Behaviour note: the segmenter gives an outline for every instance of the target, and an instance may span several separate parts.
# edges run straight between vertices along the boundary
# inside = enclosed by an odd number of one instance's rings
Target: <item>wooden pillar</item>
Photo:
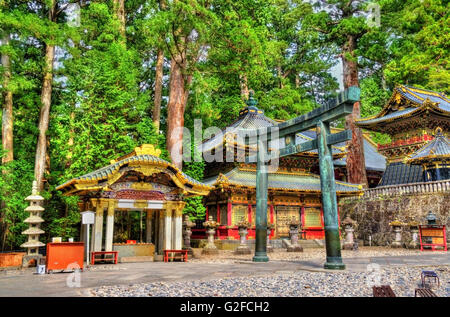
[[[114,226],[115,206],[115,201],[111,200],[110,200],[108,204],[106,230],[105,251],[112,251],[113,240]]]
[[[158,252],[161,256],[163,253],[164,245],[163,247],[164,241],[164,223],[165,211],[164,209],[159,211],[158,231]]]
[[[220,214],[220,206],[218,203],[216,206],[217,211],[217,215],[216,219],[218,220],[216,220],[219,224],[221,223]]]
[[[164,215],[164,220],[163,218],[164,224],[164,235],[163,239],[164,243],[163,244],[163,250],[172,248],[172,210],[166,207],[166,208],[163,213]]]
[[[232,205],[231,201],[228,201],[227,206],[227,225],[230,226],[232,225]]]
[[[96,203],[95,224],[94,223],[93,233],[92,237],[93,245],[92,251],[102,251],[103,243],[103,218],[104,208],[103,203],[101,200],[97,200]]]
[[[147,210],[146,225],[146,243],[152,243],[152,223],[153,211],[151,210]]]
[[[177,208],[173,211],[173,221],[174,225],[173,230],[174,228],[172,244],[174,249],[179,250],[183,249],[182,248],[182,213],[184,206],[184,202],[179,202],[182,204],[178,204]]]

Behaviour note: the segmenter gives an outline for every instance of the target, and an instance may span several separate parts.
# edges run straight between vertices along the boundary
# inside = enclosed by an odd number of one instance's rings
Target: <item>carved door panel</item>
[[[323,227],[322,222],[322,217],[320,208],[314,208],[308,207],[304,209],[305,217],[305,222],[304,227],[306,228],[310,228],[314,227],[315,228],[319,227]]]
[[[248,205],[238,204],[232,206],[232,225],[236,225],[243,220],[248,221]]]
[[[296,206],[276,206],[276,234],[278,238],[285,237],[289,237],[289,226],[292,218],[294,218],[298,221],[300,221],[300,207]]]

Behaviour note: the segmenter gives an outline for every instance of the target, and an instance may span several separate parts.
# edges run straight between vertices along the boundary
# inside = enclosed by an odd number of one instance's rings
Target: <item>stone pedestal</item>
[[[287,251],[288,252],[303,252],[303,250],[302,246],[298,244],[299,226],[298,224],[291,224],[290,227],[290,234],[291,244],[288,246]]]
[[[40,264],[43,258],[44,257],[40,254],[35,254],[31,255],[24,255],[22,259],[22,266],[23,268],[34,267]]]
[[[418,240],[418,236],[419,230],[416,228],[412,228],[410,229],[411,233],[411,237],[412,239],[409,244],[409,248],[414,249],[419,248],[420,244]]]
[[[401,248],[402,246],[402,230],[400,226],[394,226],[393,229],[395,237],[395,238],[391,245],[392,248]]]
[[[248,231],[246,227],[239,227],[240,243],[240,244],[236,250],[235,251],[236,254],[250,254],[252,253],[250,249],[247,244],[246,245]]]
[[[208,221],[204,222],[203,225],[207,230],[206,229],[207,237],[207,245],[203,248],[202,253],[207,255],[212,254],[218,254],[218,250],[214,243],[214,236],[217,228],[219,224],[211,218],[213,217],[209,215]]]
[[[270,242],[270,236],[272,229],[267,229],[267,245],[266,247],[267,253],[270,253],[274,251],[274,249]]]
[[[183,227],[183,249],[188,250],[188,254],[192,256],[193,255],[193,251],[191,245],[191,237],[192,233],[191,228],[195,226],[196,225],[192,222],[190,220],[188,215],[186,215],[184,216]]]
[[[214,243],[215,228],[207,228],[207,230],[206,232],[208,237],[207,240],[207,244],[203,249],[202,253],[205,254],[209,255],[214,254],[218,254],[218,250]]]
[[[354,236],[353,234],[354,230],[352,227],[348,226],[345,229],[346,235],[343,247],[344,250],[353,250],[354,248]]]

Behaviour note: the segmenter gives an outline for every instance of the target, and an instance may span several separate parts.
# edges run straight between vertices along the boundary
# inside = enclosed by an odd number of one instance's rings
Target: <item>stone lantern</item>
[[[208,220],[209,221],[203,222],[203,226],[207,229],[206,232],[208,236],[207,244],[203,249],[202,253],[205,254],[218,254],[218,250],[214,243],[214,237],[216,230],[216,229],[219,225],[219,223],[213,220],[211,215]]]
[[[287,252],[303,252],[303,248],[302,247],[298,242],[299,238],[298,237],[299,233],[300,221],[298,220],[294,217],[293,216],[289,224],[290,226],[290,232],[289,230],[291,242],[289,246],[288,244]]]
[[[428,223],[428,225],[435,225],[436,223],[437,218],[435,214],[431,211],[427,214],[426,219]]]
[[[353,250],[354,248],[354,229],[356,226],[356,221],[355,221],[348,216],[342,221],[346,235],[343,247],[344,250]]]
[[[39,241],[39,236],[45,232],[40,228],[41,223],[45,221],[41,217],[42,213],[44,209],[40,204],[45,199],[38,194],[37,186],[37,182],[33,180],[32,189],[32,194],[24,199],[30,202],[30,205],[24,210],[30,213],[30,216],[23,221],[28,224],[29,228],[21,233],[28,236],[27,242],[24,243],[20,246],[27,249],[27,254],[23,258],[23,266],[26,267],[28,266],[31,260],[35,260],[37,265],[42,257],[39,253],[39,247],[45,246],[45,244]]]
[[[193,253],[191,245],[191,237],[192,233],[191,228],[195,226],[195,222],[194,224],[190,219],[188,215],[185,215],[184,218],[183,225],[182,223],[183,229],[183,235],[184,249],[188,250],[189,255],[190,254],[194,254]]]
[[[234,253],[239,254],[251,254],[251,251],[246,242],[247,240],[248,229],[251,225],[250,223],[243,218],[242,219],[238,224],[237,224],[239,232],[240,238],[240,244]]]
[[[398,220],[396,220],[388,224],[393,228],[393,231],[395,235],[395,240],[392,242],[391,247],[396,248],[401,248],[402,246],[402,227],[406,225]]]
[[[419,223],[416,221],[412,221],[408,223],[408,224],[411,234],[411,240],[409,244],[409,248],[415,249],[419,247],[418,235],[419,231]]]
[[[270,235],[275,226],[271,223],[268,223],[267,228],[267,238],[266,251],[269,253],[274,251],[274,249],[272,245],[270,243]]]

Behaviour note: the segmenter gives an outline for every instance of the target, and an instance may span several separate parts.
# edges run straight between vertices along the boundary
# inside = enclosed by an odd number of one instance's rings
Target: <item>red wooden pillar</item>
[[[301,206],[300,213],[301,222],[302,230],[304,231],[304,235],[302,237],[303,239],[307,239],[307,235],[305,226],[306,222],[305,217],[305,206]]]
[[[324,218],[323,209],[321,205],[321,221],[323,233],[323,237],[325,240],[325,236],[324,223]]]
[[[220,220],[220,207],[218,203],[217,206],[217,218],[216,218],[218,223],[220,224],[221,223]]]
[[[273,224],[274,222],[274,207],[272,203],[270,206],[270,223]],[[274,235],[275,230],[273,229],[272,228],[270,236],[273,237]]]
[[[232,225],[232,206],[231,201],[228,201],[227,206],[227,225],[230,226]]]
[[[338,205],[337,213],[338,221],[338,226],[341,227],[340,214],[340,206]],[[339,231],[339,235],[341,238],[342,233],[340,229]]]
[[[206,206],[206,217],[205,221],[208,221],[209,219],[209,206]]]
[[[248,204],[248,221],[251,225],[252,221],[252,214],[251,216],[252,209],[252,205],[250,204]]]

